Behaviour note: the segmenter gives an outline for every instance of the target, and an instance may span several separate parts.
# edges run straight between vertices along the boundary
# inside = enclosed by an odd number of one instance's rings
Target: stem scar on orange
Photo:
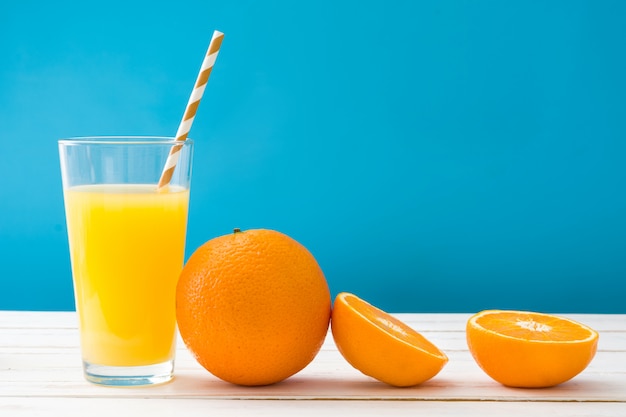
[[[331,330],[336,345],[340,353],[352,366],[366,375],[393,386],[406,387],[420,384],[434,377],[448,361],[447,356],[426,338],[403,322],[352,294],[343,292],[337,295],[334,302],[331,320]]]
[[[466,327],[466,336],[469,349],[477,364],[494,380],[504,385],[514,387],[537,388],[554,386],[569,380],[584,370],[594,357],[597,349],[598,333],[589,327],[570,319],[553,315],[534,312],[501,310],[486,310],[469,317]]]
[[[234,233],[209,240],[195,251],[184,266],[176,290],[176,312],[180,334],[187,347],[199,363],[217,377],[235,384],[250,386],[276,383],[300,371],[312,361],[319,351],[328,332],[331,309],[330,293],[324,274],[312,254],[302,245],[288,236],[277,231],[262,229],[242,231],[235,229]]]

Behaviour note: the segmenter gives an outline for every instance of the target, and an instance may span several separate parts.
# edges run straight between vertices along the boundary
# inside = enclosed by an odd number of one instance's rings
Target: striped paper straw
[[[201,67],[193,90],[191,94],[182,119],[176,134],[176,141],[182,142],[173,146],[170,151],[160,178],[157,188],[160,189],[169,183],[171,179],[180,155],[180,152],[183,146],[182,143],[186,140],[194,119],[212,69],[217,57],[224,35],[223,33],[216,30],[213,34],[208,50]]]

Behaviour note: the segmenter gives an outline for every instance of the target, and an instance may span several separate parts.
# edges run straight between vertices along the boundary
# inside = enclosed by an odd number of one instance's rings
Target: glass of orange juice
[[[68,237],[76,306],[78,316],[84,375],[87,380],[97,384],[123,386],[146,385],[166,382],[173,378],[176,334],[175,293],[177,279],[183,267],[192,161],[193,142],[189,139],[184,142],[171,181],[164,187],[157,187],[168,155],[173,146],[180,143],[171,138],[157,137],[86,137],[60,140],[59,146]]]

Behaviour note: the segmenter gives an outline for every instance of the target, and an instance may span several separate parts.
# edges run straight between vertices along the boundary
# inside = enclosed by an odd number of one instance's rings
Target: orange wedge
[[[569,380],[584,370],[594,357],[597,349],[598,333],[585,325],[569,319],[548,314],[521,311],[487,310],[478,313],[469,318],[466,328],[466,336],[469,349],[478,365],[493,379],[505,386],[535,388],[554,386]]]
[[[343,292],[337,295],[334,302],[331,318],[331,328],[334,341],[340,353],[352,366],[366,375],[393,386],[404,387],[417,385],[431,379],[441,370],[448,360],[446,355],[419,333],[401,321],[352,294]]]

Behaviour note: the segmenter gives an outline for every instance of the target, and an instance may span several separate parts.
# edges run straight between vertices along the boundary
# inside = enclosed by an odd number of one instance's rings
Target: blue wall
[[[213,29],[227,34],[191,133],[196,145],[188,239],[188,254],[206,240],[237,228],[274,228],[295,237],[311,250],[326,273],[332,292],[351,291],[389,311],[475,311],[487,308],[531,309],[552,312],[626,312],[626,1],[541,1],[225,1],[5,1],[0,8],[0,139],[2,143],[0,202],[0,309],[74,309],[56,140],[68,136],[114,134],[174,135]]]

